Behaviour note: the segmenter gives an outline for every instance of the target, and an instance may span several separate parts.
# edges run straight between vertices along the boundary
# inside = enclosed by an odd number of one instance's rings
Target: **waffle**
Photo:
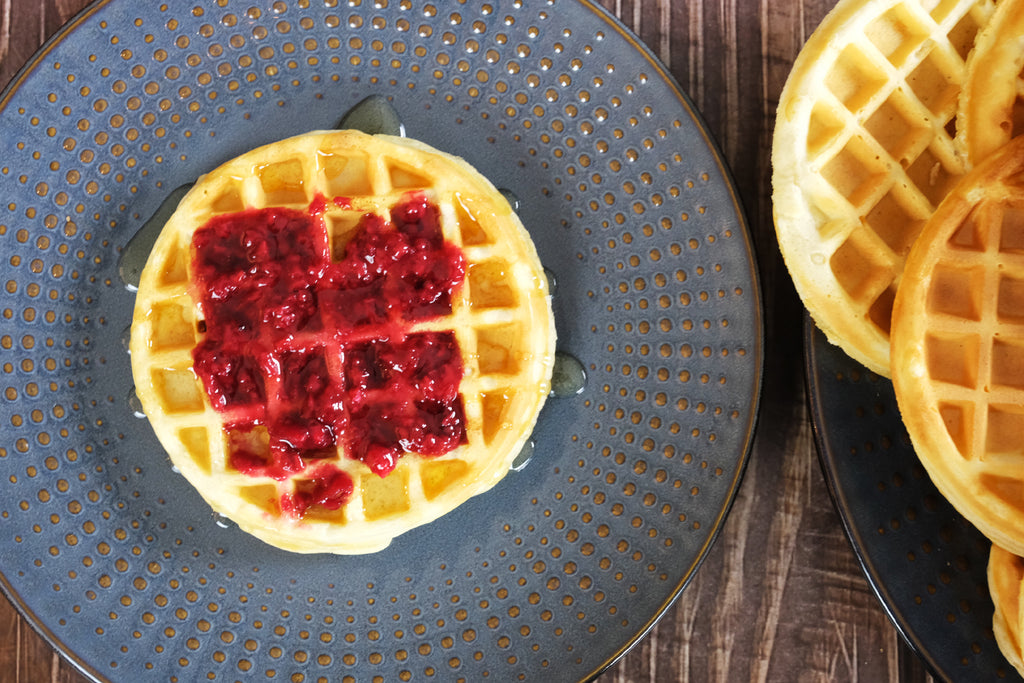
[[[964,516],[995,543],[1024,556],[1024,138],[1017,138],[970,172],[945,199],[928,222],[911,251],[894,305],[892,343],[893,381],[902,418],[917,453],[938,489]]]
[[[1001,651],[1009,663],[1013,665],[1020,674],[1024,676],[1024,663],[1021,641],[1022,616],[1021,606],[1021,592],[1024,587],[1024,559],[995,545],[991,548],[987,574],[990,595],[994,604],[993,625],[994,636]]]
[[[555,334],[546,278],[530,238],[502,195],[466,162],[411,140],[349,131],[312,132],[250,151],[203,176],[184,198],[158,238],[140,279],[131,333],[132,370],[142,407],[174,465],[214,509],[266,543],[295,552],[367,553],[386,547],[395,536],[437,518],[501,480],[528,438],[550,388]]]
[[[917,0],[840,0],[802,49],[782,93],[778,108],[772,149],[774,218],[780,249],[803,303],[828,339],[877,374],[889,377],[889,339],[892,304],[908,251],[928,217],[967,167],[955,144],[956,101],[965,76],[965,61],[976,34],[994,9],[991,0],[958,0],[940,3]]]
[[[1024,31],[1024,3],[1019,0],[1001,0],[989,22],[976,38],[976,45],[967,62],[967,76],[960,99],[959,127],[969,163],[977,163],[998,150],[1012,138],[1024,132]]]

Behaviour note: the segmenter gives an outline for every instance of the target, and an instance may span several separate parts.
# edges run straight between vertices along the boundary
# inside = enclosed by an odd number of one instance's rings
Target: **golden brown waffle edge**
[[[934,213],[910,253],[894,307],[892,346],[893,382],[901,415],[917,454],[939,491],[986,536],[1013,552],[1024,555],[1024,438],[1024,353],[1024,319],[1017,315],[1024,298],[1024,138],[1017,138],[967,174]]]
[[[1024,676],[1024,659],[1022,659],[1021,636],[1022,617],[1021,606],[1021,592],[1024,587],[1024,559],[994,544],[991,549],[987,570],[989,590],[994,605],[993,622],[993,633],[1001,651],[1008,661],[1020,674]]]
[[[802,302],[827,338],[874,372],[888,377],[890,311],[905,255],[927,217],[965,168],[950,131],[956,116],[956,94],[964,77],[964,62],[975,35],[991,13],[993,2],[960,0],[929,8],[920,2],[885,0],[841,0],[813,33],[799,55],[780,98],[772,147],[774,220],[780,249]]]
[[[243,529],[275,546],[298,552],[364,553],[382,549],[397,535],[439,517],[500,481],[529,435],[550,388],[555,332],[546,278],[530,238],[503,196],[467,162],[416,141],[347,131],[316,131],[252,150],[207,173],[185,197],[159,237],[142,275],[130,339],[137,394],[173,464],[199,491],[214,510],[232,519]],[[445,237],[462,246],[470,273],[452,308],[451,326],[459,340],[467,372],[462,381],[469,443],[446,455],[428,458],[407,453],[388,477],[380,479],[359,462],[339,456],[336,463],[357,482],[352,502],[336,514],[323,514],[296,522],[276,513],[270,501],[283,484],[264,479],[250,481],[225,467],[227,447],[220,420],[192,370],[191,349],[203,335],[197,326],[202,316],[190,294],[188,246],[192,232],[211,216],[265,205],[305,208],[318,192],[328,197],[325,219],[332,241],[353,227],[364,213],[386,214],[389,206],[406,192],[427,192],[439,206]],[[330,197],[344,195],[348,205],[333,206]],[[446,321],[432,321],[425,328],[444,329]]]
[[[975,47],[967,60],[967,74],[959,101],[958,128],[969,164],[976,164],[997,151],[1014,137],[1024,132],[1024,13],[1024,0],[1000,0],[992,17],[977,37]]]

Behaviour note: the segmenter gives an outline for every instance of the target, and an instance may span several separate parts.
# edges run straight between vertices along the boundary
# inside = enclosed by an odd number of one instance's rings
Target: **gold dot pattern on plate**
[[[445,680],[585,678],[639,636],[688,580],[721,523],[748,449],[761,360],[759,303],[749,244],[736,199],[685,102],[657,64],[611,21],[588,6],[568,0],[456,3],[386,0],[239,2],[226,0],[136,5],[112,0],[96,4],[33,64],[1,104],[0,183],[11,189],[0,208],[4,327],[0,333],[0,419],[10,437],[0,447],[2,569],[22,605],[82,667],[101,680]],[[411,136],[463,157],[515,196],[552,279],[560,347],[583,364],[587,382],[579,394],[552,398],[537,427],[534,458],[492,492],[375,555],[358,558],[295,556],[259,545],[207,509],[182,478],[174,475],[133,395],[126,345],[133,296],[117,276],[119,251],[171,191],[232,156],[284,135],[333,126],[350,107],[372,93],[388,97]]]

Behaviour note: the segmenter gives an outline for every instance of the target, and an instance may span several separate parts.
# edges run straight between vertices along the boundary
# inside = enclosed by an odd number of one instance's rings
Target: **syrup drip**
[[[503,196],[513,210],[514,211],[518,212],[520,207],[520,201],[517,195],[511,190],[507,188],[498,188],[499,193]]]
[[[553,272],[549,269],[545,267],[544,270],[544,274],[547,280],[548,288],[549,295],[553,297],[555,295],[557,288],[557,280]]]
[[[387,98],[380,95],[371,95],[355,105],[344,115],[336,126],[338,130],[353,129],[372,135],[381,134],[405,137],[405,128],[397,112]]]
[[[529,439],[524,445],[513,461],[510,467],[510,471],[520,472],[529,464],[535,452],[535,443],[533,439]]]
[[[568,353],[559,351],[555,355],[555,360],[551,383],[551,395],[559,398],[580,394],[585,387],[587,378],[583,364],[576,358]]]
[[[175,189],[168,195],[155,212],[140,228],[124,247],[119,258],[118,269],[119,275],[123,283],[129,291],[137,291],[144,267],[155,242],[165,224],[187,192],[191,189],[192,184],[186,184]]]
[[[127,404],[131,409],[135,417],[141,419],[146,417],[142,403],[137,394],[135,386],[133,386],[130,390],[127,397]]]

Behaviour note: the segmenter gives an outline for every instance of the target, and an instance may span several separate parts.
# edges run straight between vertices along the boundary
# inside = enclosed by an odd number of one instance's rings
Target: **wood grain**
[[[765,307],[767,365],[759,426],[745,479],[722,533],[694,580],[650,634],[599,679],[604,683],[650,683],[668,681],[857,681],[919,683],[930,680],[919,661],[903,651],[900,640],[862,576],[828,495],[816,455],[809,423],[800,353],[802,310],[775,244],[770,201],[770,143],[777,101],[793,60],[809,34],[834,3],[829,0],[602,0],[601,4],[633,30],[666,65],[700,110],[731,168],[746,209],[758,259]],[[0,0],[0,83],[7,83],[37,47],[86,4],[85,0]],[[80,683],[86,680],[53,652],[4,599],[0,601],[0,681]]]

